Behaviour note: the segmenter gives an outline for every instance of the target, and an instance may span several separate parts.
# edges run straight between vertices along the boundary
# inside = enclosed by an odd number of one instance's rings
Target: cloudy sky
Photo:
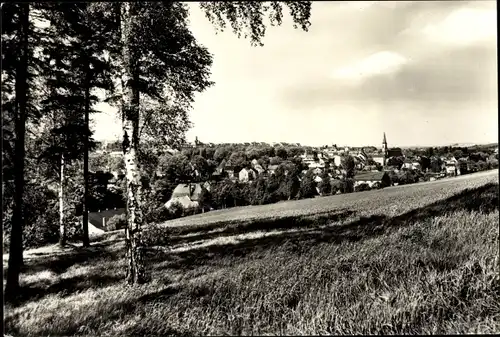
[[[288,15],[280,27],[269,27],[262,47],[251,47],[249,40],[239,39],[230,31],[217,33],[194,2],[190,4],[192,31],[198,39],[214,56],[211,79],[217,84],[197,96],[191,116],[194,126],[188,133],[188,141],[196,137],[205,142],[285,141],[313,145],[333,144],[352,145],[379,145],[385,130],[390,146],[443,145],[454,143],[488,143],[498,141],[496,13],[496,1],[444,1],[372,2],[314,2],[312,6],[311,26],[308,32],[294,29]],[[96,117],[96,138],[115,138],[121,128],[109,106],[101,105],[103,113]]]

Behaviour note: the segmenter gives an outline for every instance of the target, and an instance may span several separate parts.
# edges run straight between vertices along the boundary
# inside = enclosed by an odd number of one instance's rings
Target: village
[[[308,147],[298,144],[274,143],[269,145],[264,143],[240,144],[246,151],[244,155],[241,151],[226,151],[224,156],[216,156],[217,150],[222,146],[218,144],[204,144],[197,139],[192,143],[186,143],[176,149],[170,147],[156,148],[156,153],[168,166],[160,165],[150,173],[152,180],[165,180],[173,191],[161,194],[168,195],[168,200],[163,200],[165,209],[172,218],[222,208],[254,204],[271,203],[298,198],[313,197],[362,191],[447,178],[498,167],[498,147],[466,147],[420,148],[402,149],[398,147],[390,148],[384,131],[381,147],[342,147],[335,145],[316,147]],[[111,208],[104,206],[90,213],[89,220],[94,226],[102,228],[116,228],[116,222],[123,223],[125,208],[118,203]],[[240,194],[254,195],[259,183],[266,184],[266,191],[274,180],[277,185],[287,184],[286,179],[292,175],[296,176],[296,191],[276,197],[245,197],[235,196]],[[107,174],[108,179],[104,179],[105,188],[114,191],[118,190],[124,175],[123,167],[119,165],[113,170],[108,164],[104,169],[94,173],[102,177]],[[121,161],[121,151],[109,151],[100,149],[95,154]],[[312,191],[301,195],[300,190],[305,178],[311,180]],[[271,156],[248,152],[253,147],[269,149]],[[180,157],[185,158],[184,167],[175,160]],[[166,172],[189,171],[177,176]],[[287,188],[293,190],[291,179]],[[234,153],[243,155],[244,159],[238,158]],[[346,188],[346,182],[350,182],[352,186]],[[170,165],[181,165],[174,169]]]

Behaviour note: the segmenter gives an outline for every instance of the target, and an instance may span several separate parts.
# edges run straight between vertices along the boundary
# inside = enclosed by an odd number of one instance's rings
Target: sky
[[[195,2],[190,4],[190,25],[194,35],[214,56],[211,79],[216,84],[197,96],[189,117],[195,126],[187,133],[187,141],[193,141],[196,135],[201,142],[291,142],[314,146],[332,144],[357,146],[380,145],[385,131],[389,146],[436,146],[457,143],[489,143],[498,141],[497,37],[496,1],[406,1],[326,2],[312,3],[311,26],[308,32],[294,28],[287,11],[280,27],[268,26],[262,47],[252,47],[249,40],[240,39],[230,30],[218,34]],[[114,110],[104,103],[95,107],[103,112],[95,116],[95,139],[117,139],[121,127]]]

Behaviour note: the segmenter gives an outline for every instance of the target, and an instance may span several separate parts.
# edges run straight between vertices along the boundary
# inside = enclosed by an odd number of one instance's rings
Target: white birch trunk
[[[64,173],[64,168],[65,164],[64,159],[64,154],[62,154],[60,164],[60,177],[59,196],[58,194],[59,202],[59,229],[60,233],[59,242],[60,246],[66,246],[66,228],[64,216],[64,184],[65,180]]]
[[[122,111],[123,147],[126,174],[127,196],[127,216],[126,241],[128,261],[127,280],[128,284],[136,284],[145,282],[145,271],[141,237],[143,217],[141,208],[142,206],[142,197],[140,173],[137,152],[139,144],[138,130],[139,126],[139,93],[133,88],[133,82],[136,64],[132,58],[131,37],[134,20],[134,13],[130,11],[133,4],[128,2],[121,3],[121,29],[122,51],[121,79],[122,91]]]

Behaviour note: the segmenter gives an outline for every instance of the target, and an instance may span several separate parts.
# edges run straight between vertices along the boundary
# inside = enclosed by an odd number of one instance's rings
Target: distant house
[[[404,169],[412,169],[413,165],[412,166],[412,161],[408,159],[405,159],[401,168]]]
[[[315,167],[317,168],[313,168],[312,171],[315,175],[318,175],[322,173],[323,171],[323,169],[319,167]]]
[[[243,168],[243,169],[239,171],[238,175],[240,183],[241,182],[248,182],[257,178],[257,174],[255,170],[250,168]]]
[[[372,155],[373,162],[374,160],[375,162],[380,164],[380,165],[384,166],[385,162],[385,156],[383,155],[376,154]]]
[[[252,168],[256,171],[258,175],[263,174],[265,172],[264,168],[260,165],[256,159],[253,159],[251,162]]]
[[[263,167],[260,165],[258,164],[253,167],[253,168],[259,176],[260,175],[262,174],[265,173],[265,171]]]
[[[391,180],[387,172],[361,172],[363,173],[359,173],[354,177],[355,185],[353,186],[357,186],[364,183],[368,184],[371,188],[374,184],[378,183],[382,187],[390,186],[391,184]]]
[[[365,161],[361,158],[357,156],[353,156],[353,158],[355,165],[356,169],[361,170],[365,165]]]
[[[387,150],[387,158],[395,157],[399,157],[403,156],[403,154],[401,148],[391,148]]]
[[[212,178],[215,180],[219,180],[222,179],[225,173],[226,160],[224,158],[219,165],[214,171],[212,174]]]
[[[339,164],[342,164],[342,157],[337,154],[332,157],[333,161],[333,162],[337,167],[341,165]]]
[[[446,175],[450,176],[454,176],[458,175],[458,174],[456,166],[446,166],[445,171],[446,169]]]
[[[446,175],[450,176],[454,176],[458,175],[457,167],[458,161],[453,157],[454,158],[447,159],[444,163]]]
[[[280,165],[269,165],[268,168],[268,172],[271,174],[275,174],[275,172],[279,166]]]
[[[209,193],[211,190],[211,185],[208,181],[204,183],[202,185]]]
[[[100,210],[97,212],[89,212],[88,219],[89,224],[99,230],[101,230],[105,231],[109,228],[107,228],[107,223],[109,219],[116,215],[121,215],[126,213],[126,209],[124,208],[118,208],[114,209]]]
[[[230,164],[226,164],[225,169],[224,167],[224,172],[227,174],[228,178],[232,179],[235,178],[235,167]]]
[[[176,186],[169,201],[165,205],[166,208],[171,208],[172,204],[176,202],[180,203],[184,209],[192,207],[198,207],[203,189],[205,189],[202,184],[198,183],[194,183],[192,184],[180,184]]]

